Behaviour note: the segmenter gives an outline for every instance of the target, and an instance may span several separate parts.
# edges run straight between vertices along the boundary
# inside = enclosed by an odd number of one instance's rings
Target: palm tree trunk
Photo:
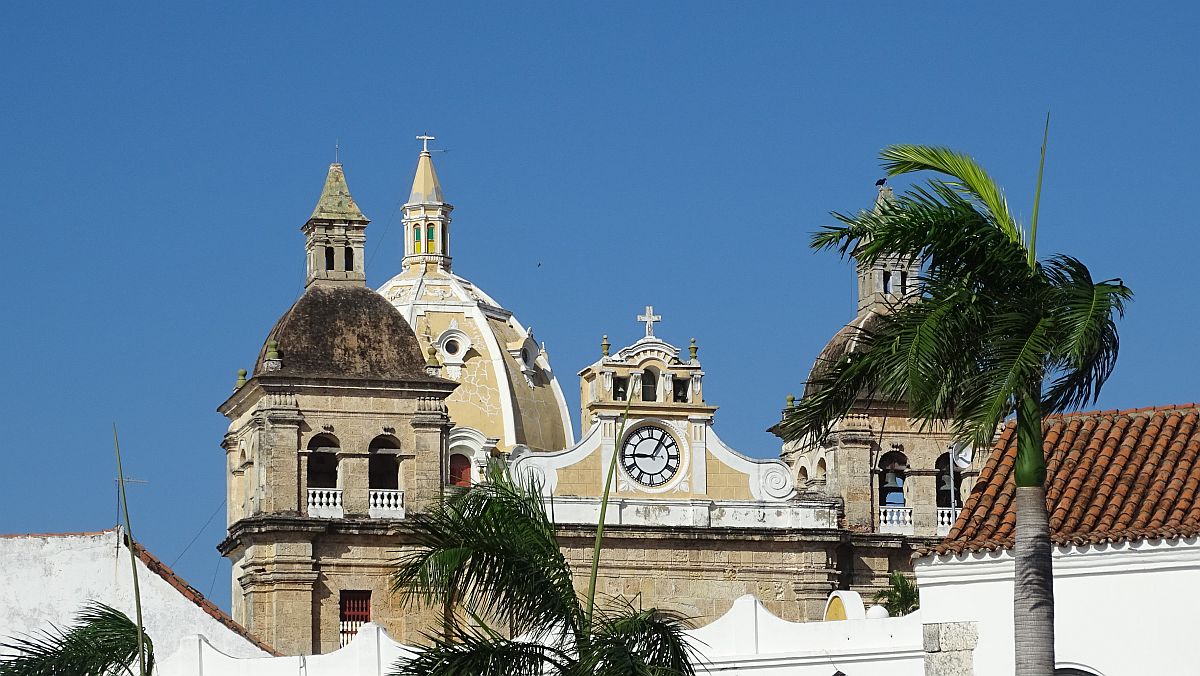
[[[1017,419],[1018,450],[1016,468],[1016,540],[1014,570],[1014,629],[1015,673],[1019,676],[1053,676],[1055,667],[1054,640],[1054,608],[1051,545],[1045,496],[1045,458],[1043,448],[1042,416],[1039,397],[1026,395],[1018,402]]]

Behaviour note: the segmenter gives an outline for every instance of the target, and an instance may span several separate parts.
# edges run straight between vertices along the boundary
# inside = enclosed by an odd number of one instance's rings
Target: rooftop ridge
[[[282,655],[273,648],[253,635],[245,628],[234,620],[197,590],[135,540],[134,549],[142,563],[181,594],[185,598],[189,600],[211,617],[267,653],[277,657]],[[128,538],[122,535],[122,541],[128,544]],[[102,533],[116,532],[114,529]]]

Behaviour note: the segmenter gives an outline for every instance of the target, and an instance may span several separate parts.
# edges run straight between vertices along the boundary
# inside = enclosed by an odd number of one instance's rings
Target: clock
[[[681,462],[680,449],[673,436],[663,428],[651,425],[647,425],[639,428],[627,435],[620,448],[620,459],[622,466],[629,477],[643,486],[654,487],[662,486],[673,478],[678,472]]]

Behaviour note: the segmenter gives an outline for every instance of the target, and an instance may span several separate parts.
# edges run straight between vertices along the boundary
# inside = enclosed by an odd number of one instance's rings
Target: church
[[[618,462],[598,586],[601,592],[680,612],[702,625],[727,613],[739,595],[754,594],[772,614],[790,621],[819,620],[834,590],[854,590],[866,596],[883,587],[891,570],[910,571],[912,553],[935,545],[949,530],[979,469],[971,449],[951,448],[946,433],[910,426],[902,403],[863,399],[823,444],[787,443],[776,459],[753,459],[722,442],[713,420],[722,393],[706,391],[697,341],[654,334],[660,317],[650,305],[637,315],[645,336],[621,348],[602,338],[595,361],[578,369],[582,428],[578,437],[549,356],[527,326],[475,284],[452,270],[452,213],[424,136],[407,202],[403,206],[404,250],[398,273],[376,291],[366,287],[364,246],[369,220],[352,197],[342,165],[331,164],[313,212],[304,224],[305,290],[264,339],[252,372],[240,372],[234,391],[217,409],[231,421],[221,444],[226,455],[227,536],[218,549],[232,561],[232,613],[237,623],[285,655],[326,654],[349,642],[368,621],[413,644],[435,626],[433,617],[403,609],[389,591],[390,564],[409,542],[407,524],[438,501],[446,488],[481,481],[483,466],[499,458],[515,476],[537,478],[553,507],[561,544],[578,572],[586,569],[608,466]],[[817,357],[813,369],[854,349],[855,331],[904,298],[915,271],[896,261],[858,269],[858,312]]]

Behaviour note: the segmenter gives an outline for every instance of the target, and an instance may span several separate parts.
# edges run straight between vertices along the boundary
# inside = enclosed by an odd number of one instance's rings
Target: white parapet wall
[[[0,639],[70,625],[75,614],[89,601],[102,602],[135,618],[135,610],[129,554],[118,529],[94,533],[40,534],[0,536],[0,568],[5,571],[0,587]],[[160,562],[143,549],[137,565],[146,631],[151,636],[160,657],[174,652],[180,643],[201,632],[210,643],[226,653],[243,657],[269,655],[237,625]]]
[[[755,597],[747,595],[736,600],[729,612],[711,624],[686,632],[702,658],[696,673],[717,676],[830,676],[840,671],[849,676],[971,676],[970,648],[974,643],[974,627],[969,622],[924,626],[919,612],[904,617],[800,623],[785,621],[771,614]],[[412,656],[416,648],[396,643],[381,627],[368,622],[347,646],[330,654],[304,657],[240,658],[228,656],[199,635],[183,642],[177,651],[161,663],[159,674],[168,676],[384,676],[401,657]],[[927,656],[934,665],[945,664],[948,668],[927,672]],[[846,616],[863,618],[861,603],[857,613],[849,612]]]
[[[1056,547],[1053,552],[1057,667],[1098,676],[1123,676],[1133,674],[1200,674],[1200,669],[1188,656],[1195,640],[1195,609],[1200,606],[1200,542],[1195,538]],[[921,557],[915,566],[926,622],[966,616],[976,621],[978,633],[975,663],[978,676],[1010,676],[1013,672],[1013,558],[1010,551],[1002,551]]]

